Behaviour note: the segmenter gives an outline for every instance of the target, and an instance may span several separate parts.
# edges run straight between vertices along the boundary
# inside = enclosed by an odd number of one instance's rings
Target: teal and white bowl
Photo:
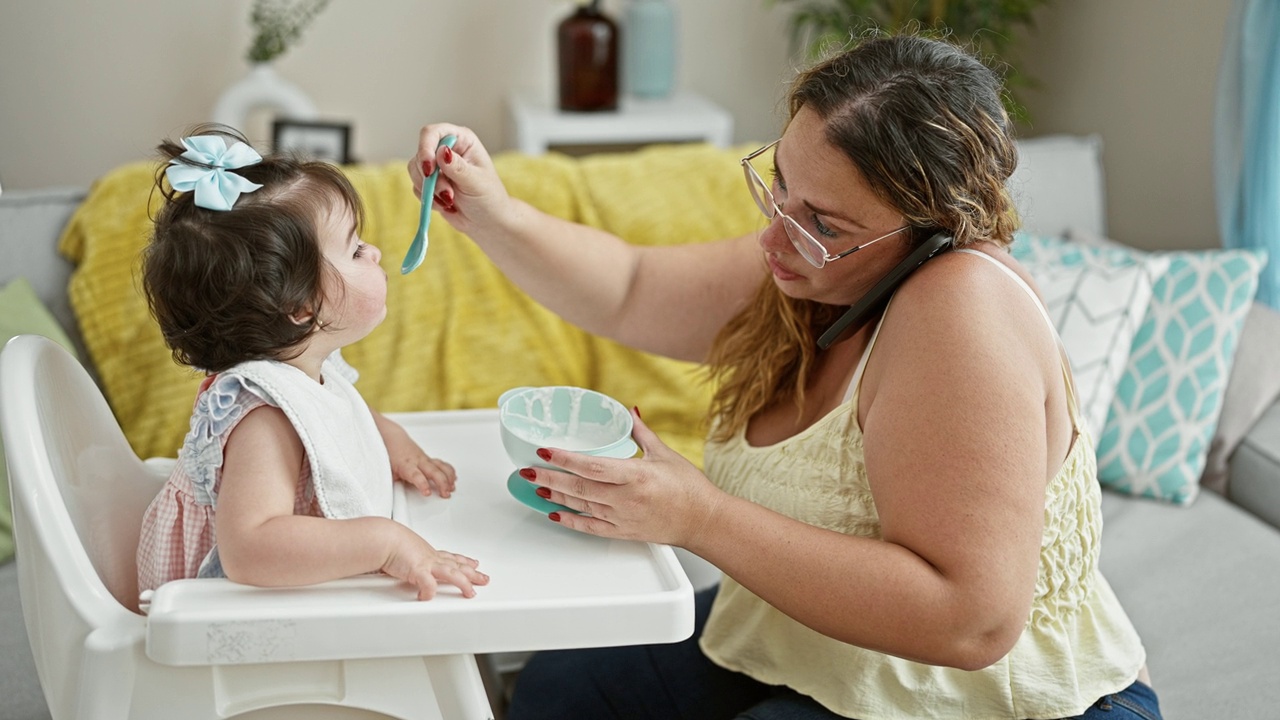
[[[502,443],[511,461],[518,467],[554,467],[540,459],[535,452],[540,448],[558,448],[600,457],[629,458],[636,454],[638,447],[632,438],[633,420],[628,409],[616,400],[602,393],[583,388],[568,386],[517,387],[502,394],[498,403]]]

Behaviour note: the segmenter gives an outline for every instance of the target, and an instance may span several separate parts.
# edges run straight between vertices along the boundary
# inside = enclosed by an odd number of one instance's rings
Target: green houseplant
[[[1016,120],[1027,121],[1027,112],[1013,95],[1018,89],[1033,84],[1030,79],[1017,70],[1015,48],[1021,32],[1033,26],[1034,11],[1049,0],[767,0],[772,4],[792,7],[790,27],[793,49],[802,50],[809,61],[820,57],[832,47],[845,45],[853,38],[877,34],[893,34],[911,32],[934,37],[946,37],[968,48],[984,60],[1003,72],[1010,93],[1006,95],[1006,107]]]
[[[283,55],[300,36],[303,30],[328,4],[330,0],[255,0],[250,15],[250,22],[254,30],[254,36],[247,55],[249,62],[254,64],[270,62]]]

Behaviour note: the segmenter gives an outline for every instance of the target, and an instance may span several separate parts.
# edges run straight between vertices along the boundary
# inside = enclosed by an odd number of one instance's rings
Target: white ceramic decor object
[[[303,121],[318,119],[319,114],[315,104],[300,88],[279,76],[270,63],[258,63],[253,66],[245,77],[227,89],[219,98],[213,110],[212,121],[243,131],[250,113],[261,108],[276,109],[278,116]]]

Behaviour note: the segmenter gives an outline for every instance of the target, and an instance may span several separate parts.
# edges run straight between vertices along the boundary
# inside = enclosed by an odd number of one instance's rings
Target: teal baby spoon
[[[438,164],[434,171],[424,179],[421,194],[421,211],[419,227],[401,266],[401,274],[408,274],[420,266],[425,256],[428,245],[428,227],[432,216],[431,212],[436,185],[440,170]],[[456,135],[446,135],[440,142],[438,147],[442,146],[452,148],[457,140]]]

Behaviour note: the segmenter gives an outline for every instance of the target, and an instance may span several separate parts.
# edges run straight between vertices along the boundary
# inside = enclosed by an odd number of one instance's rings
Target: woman
[[[724,572],[718,592],[698,596],[695,638],[677,645],[541,653],[520,673],[510,718],[959,718],[1160,717],[1139,638],[1097,568],[1100,515],[1093,446],[1080,422],[1065,353],[1026,274],[1006,252],[1017,220],[1004,184],[1016,165],[1016,150],[995,74],[951,44],[912,37],[872,39],[803,73],[792,87],[790,120],[774,151],[773,167],[754,154],[743,161],[751,189],[770,224],[758,235],[676,247],[634,247],[604,233],[552,218],[508,197],[481,143],[465,128],[439,124],[424,128],[410,171],[415,183],[438,165],[446,219],[473,238],[514,282],[572,323],[640,349],[708,364],[718,380],[704,474],[663,445],[635,414],[641,459],[606,460],[549,449],[543,457],[564,471],[524,470],[543,496],[590,516],[562,513],[550,518],[576,531],[684,546]],[[927,261],[846,332],[818,339],[866,294],[941,232],[954,248]],[[448,132],[459,135],[454,150],[436,148]]]

